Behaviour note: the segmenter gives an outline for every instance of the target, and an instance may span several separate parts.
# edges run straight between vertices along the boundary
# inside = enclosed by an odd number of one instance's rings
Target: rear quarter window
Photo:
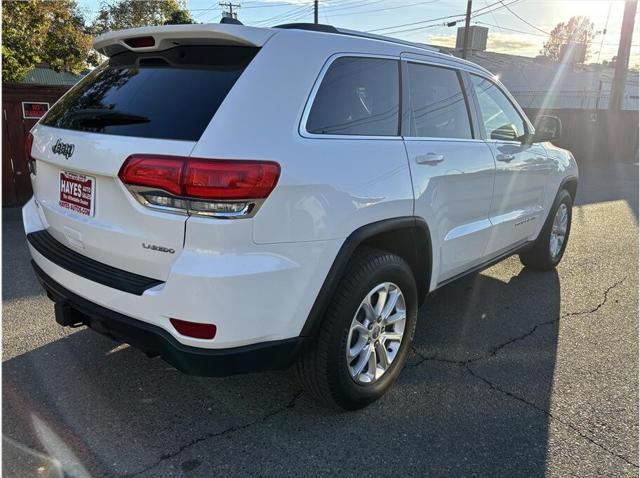
[[[340,57],[333,62],[327,71],[316,94],[308,116],[306,131],[313,134],[380,136],[399,136],[399,61],[390,59],[355,57]]]
[[[159,52],[141,53],[126,52],[116,55],[97,68],[65,95],[48,113],[42,121],[44,125],[58,128],[124,136],[197,141],[234,84],[257,53],[259,48],[231,46],[182,46]]]

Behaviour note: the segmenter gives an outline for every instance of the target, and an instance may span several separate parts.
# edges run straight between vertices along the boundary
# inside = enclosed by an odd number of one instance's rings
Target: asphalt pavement
[[[638,164],[622,163],[581,165],[581,179],[568,249],[557,271],[540,273],[523,269],[516,257],[451,284],[433,294],[420,311],[413,352],[394,389],[378,402],[358,412],[338,412],[319,407],[284,371],[222,378],[186,377],[164,363],[84,329],[63,329],[54,322],[53,306],[41,290],[31,269],[18,209],[3,209],[2,259],[3,329],[2,403],[3,421],[2,472],[5,477],[42,476],[280,476],[638,476]]]

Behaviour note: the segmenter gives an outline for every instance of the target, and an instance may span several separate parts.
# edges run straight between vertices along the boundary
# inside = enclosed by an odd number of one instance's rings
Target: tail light
[[[33,135],[30,133],[28,133],[25,139],[24,151],[25,159],[27,162],[29,173],[35,175],[36,173],[36,164],[34,159],[31,154],[32,147],[33,143]]]
[[[144,37],[135,37],[124,40],[125,43],[132,48],[146,48],[155,46],[155,41],[154,37],[150,36]]]
[[[210,324],[192,322],[171,318],[170,321],[173,326],[180,334],[185,336],[203,339],[214,339],[217,329],[216,325]]]
[[[119,177],[137,199],[146,206],[180,213],[229,218],[252,217],[277,184],[281,168],[277,163],[269,161],[225,160],[216,160],[158,155],[131,155],[120,168]]]

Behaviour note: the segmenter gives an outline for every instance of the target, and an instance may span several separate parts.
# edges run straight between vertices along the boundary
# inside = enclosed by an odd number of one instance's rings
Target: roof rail
[[[377,40],[390,42],[394,43],[436,52],[443,53],[439,48],[430,46],[428,45],[399,39],[387,36],[368,33],[355,30],[343,29],[337,29],[339,33],[345,35]]]
[[[452,55],[449,52],[436,47],[424,44],[407,41],[382,35],[378,35],[360,31],[340,28],[325,24],[303,23],[291,23],[274,26],[273,28],[306,30],[319,32],[339,34],[383,41],[404,45],[425,50],[432,51],[448,55]]]
[[[224,24],[228,24],[243,25],[243,23],[239,20],[236,18],[223,16],[220,21],[219,23]]]
[[[324,24],[304,23],[291,23],[287,24],[283,24],[275,26],[272,28],[289,29],[294,29],[314,31],[318,32],[331,33],[340,33],[338,29],[331,25]]]

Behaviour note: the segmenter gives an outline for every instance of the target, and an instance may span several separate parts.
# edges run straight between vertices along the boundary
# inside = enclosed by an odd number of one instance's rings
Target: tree
[[[549,39],[543,46],[540,52],[542,55],[555,61],[560,61],[564,46],[570,43],[584,44],[586,47],[586,53],[585,58],[588,58],[590,44],[595,36],[594,25],[587,16],[575,16],[570,18],[567,23],[561,22],[551,31]]]
[[[190,24],[196,23],[187,10],[176,10],[170,14],[169,19],[164,23],[167,25]]]
[[[95,34],[100,34],[107,31],[138,27],[178,23],[195,23],[183,6],[183,4],[177,0],[110,0],[103,3],[96,19],[93,24],[92,29]]]
[[[77,8],[75,1],[66,0],[56,1],[31,0],[4,2],[2,6],[3,28],[2,40],[3,76],[4,81],[20,81],[27,72],[41,62],[47,62],[54,71],[66,71],[78,73],[87,67],[92,40],[86,29],[84,18]]]
[[[84,69],[90,64],[95,66],[97,64],[90,53],[93,39],[89,33],[84,18],[77,9],[75,2],[61,2],[53,1],[51,7],[53,15],[44,43],[42,58],[54,71],[68,71],[77,73]]]

